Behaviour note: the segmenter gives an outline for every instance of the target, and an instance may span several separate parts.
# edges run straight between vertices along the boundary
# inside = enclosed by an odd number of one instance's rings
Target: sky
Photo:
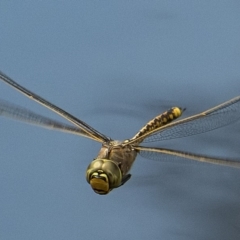
[[[121,139],[131,138],[144,124],[155,116],[174,106],[186,107],[183,118],[198,113],[240,95],[240,3],[236,1],[148,1],[0,1],[0,70],[24,86],[69,112],[113,139]],[[0,125],[0,238],[5,240],[52,239],[106,239],[185,239],[240,239],[240,186],[240,170],[227,167],[214,166],[207,164],[193,164],[186,161],[172,162],[154,161],[138,157],[131,171],[133,177],[125,185],[105,196],[96,195],[85,180],[85,171],[89,163],[96,157],[101,144],[82,137],[44,129],[14,121],[6,118],[0,118]],[[238,159],[240,154],[238,141],[239,137],[240,121],[227,127],[191,137],[156,143],[160,147],[166,147],[221,157]],[[0,98],[30,109],[38,113],[66,123],[64,119],[25,97],[0,81]]]

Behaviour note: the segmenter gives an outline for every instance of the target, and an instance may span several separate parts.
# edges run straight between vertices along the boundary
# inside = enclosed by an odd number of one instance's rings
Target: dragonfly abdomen
[[[172,107],[172,108],[165,112],[157,116],[146,124],[132,139],[135,139],[144,135],[147,133],[159,128],[171,122],[177,118],[181,116],[181,115],[184,110],[178,107]]]

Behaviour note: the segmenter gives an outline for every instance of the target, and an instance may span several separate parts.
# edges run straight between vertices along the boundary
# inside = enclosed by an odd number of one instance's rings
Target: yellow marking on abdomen
[[[177,118],[180,117],[183,111],[181,108],[177,107],[174,107],[169,110],[157,116],[146,124],[143,128],[139,130],[139,132],[131,139],[135,139],[142,136],[147,133],[159,128],[171,122]]]

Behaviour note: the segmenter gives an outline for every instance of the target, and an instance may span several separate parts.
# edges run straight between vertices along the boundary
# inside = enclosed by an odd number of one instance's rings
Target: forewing
[[[202,133],[210,131],[227,125],[236,121],[240,119],[240,97],[236,97],[236,98],[217,106],[202,113],[174,122],[164,126],[159,129],[157,129],[151,133],[149,133],[142,137],[143,139],[142,143],[152,142],[185,137]]]
[[[4,82],[8,84],[12,87],[28,97],[33,100],[41,104],[47,108],[55,112],[72,123],[79,128],[83,132],[85,132],[85,135],[83,134],[81,135],[88,136],[97,141],[102,142],[108,141],[111,139],[99,132],[81,120],[75,117],[64,110],[60,108],[41,97],[27,89],[17,83],[6,75],[4,73],[0,72],[0,79]]]

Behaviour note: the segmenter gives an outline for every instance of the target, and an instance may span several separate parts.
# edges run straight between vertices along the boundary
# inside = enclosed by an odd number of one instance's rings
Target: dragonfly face
[[[91,185],[92,189],[97,193],[102,195],[105,194],[109,193],[113,188],[116,188],[120,186],[122,181],[122,173],[117,163],[111,160],[105,159],[97,159],[93,161],[92,161],[88,167],[86,173],[86,178],[87,182]]]
[[[108,176],[100,170],[98,172],[94,172],[91,176],[91,178],[89,182],[92,188],[97,194],[104,195],[110,192],[110,186]]]
[[[101,194],[107,194],[113,189],[122,186],[132,176],[128,173],[138,153],[144,157],[159,160],[163,159],[168,160],[182,158],[186,158],[196,161],[240,168],[240,163],[239,159],[226,159],[188,152],[158,147],[145,147],[144,144],[148,143],[185,137],[210,131],[240,120],[240,96],[232,99],[224,103],[198,114],[177,121],[171,122],[182,115],[183,109],[178,107],[174,107],[156,117],[150,121],[131,138],[122,142],[111,139],[90,126],[86,123],[41,97],[20,85],[0,71],[0,80],[1,80],[26,96],[58,114],[69,121],[72,125],[62,123],[52,119],[45,117],[23,108],[0,100],[0,115],[9,117],[32,124],[48,128],[79,135],[102,143],[102,147],[95,160],[91,162],[86,171],[86,179],[96,193]]]

